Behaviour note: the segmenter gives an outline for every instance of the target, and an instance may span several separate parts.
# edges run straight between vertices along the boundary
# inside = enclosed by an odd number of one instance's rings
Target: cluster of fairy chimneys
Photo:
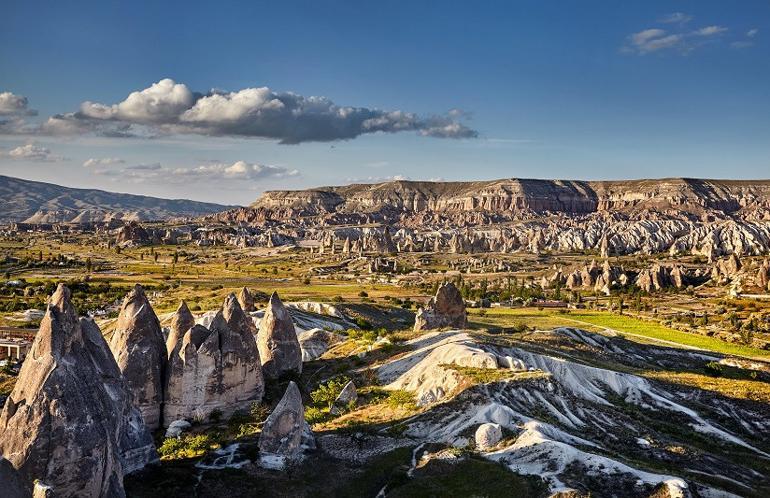
[[[245,288],[238,299],[233,293],[228,296],[207,327],[199,324],[183,301],[172,318],[168,336],[165,341],[158,319],[140,286],[136,286],[125,299],[110,342],[110,347],[126,380],[134,395],[134,400],[149,428],[167,427],[177,419],[206,420],[214,411],[226,418],[263,398],[265,380],[278,379],[292,373],[301,374],[302,354],[291,317],[276,293],[272,295],[258,329],[245,310],[252,311],[254,306],[250,293]]]
[[[4,496],[28,496],[33,492],[63,496],[124,496],[122,477],[158,459],[150,431],[180,420],[207,420],[216,410],[223,418],[262,400],[265,381],[301,372],[302,356],[292,320],[276,293],[271,298],[258,329],[243,307],[253,310],[253,301],[245,289],[239,299],[230,294],[207,328],[197,323],[184,302],[178,308],[165,341],[159,321],[141,287],[137,285],[126,297],[108,345],[93,319],[77,316],[67,288],[61,284],[50,300],[47,311],[14,388],[0,414],[0,481],[20,483],[20,495],[11,487],[0,493]],[[265,423],[259,442],[261,452],[291,459],[312,443],[312,434],[304,419],[304,411],[298,387],[291,381],[283,397]]]

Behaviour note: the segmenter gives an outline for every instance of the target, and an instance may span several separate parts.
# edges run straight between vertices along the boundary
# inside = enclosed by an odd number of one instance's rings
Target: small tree
[[[324,383],[319,385],[318,388],[311,393],[312,400],[317,404],[326,404],[329,409],[331,409],[335,401],[349,380],[346,376],[339,376],[331,379]]]

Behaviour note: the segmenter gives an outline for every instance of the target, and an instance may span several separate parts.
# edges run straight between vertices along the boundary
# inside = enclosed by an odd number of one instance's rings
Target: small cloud
[[[753,28],[746,32],[746,36],[750,38],[752,38],[756,36],[759,32],[759,29],[755,28]]]
[[[37,114],[37,111],[28,108],[28,99],[23,96],[14,94],[6,91],[7,92],[0,92],[0,116],[33,116]]]
[[[673,12],[675,13],[668,14],[660,18],[658,22],[665,24],[684,24],[692,20],[693,18],[692,16],[681,12]]]
[[[8,157],[14,160],[22,160],[40,162],[57,162],[67,160],[64,157],[52,154],[51,150],[45,147],[40,146],[33,143],[29,143],[10,150],[7,154]]]
[[[714,36],[725,32],[729,29],[721,26],[714,25],[701,28],[695,31],[694,34],[701,36]]]
[[[363,178],[348,178],[344,181],[347,183],[380,183],[396,181],[408,181],[412,179],[407,176],[399,174],[388,176],[371,176]]]
[[[633,34],[628,37],[629,44],[626,47],[630,52],[642,55],[665,49],[675,48],[679,46],[683,39],[681,35],[673,34],[669,34],[664,30],[655,28],[651,28]]]
[[[101,166],[106,166],[118,164],[124,164],[125,160],[118,158],[89,158],[83,163],[83,167],[90,168]]]

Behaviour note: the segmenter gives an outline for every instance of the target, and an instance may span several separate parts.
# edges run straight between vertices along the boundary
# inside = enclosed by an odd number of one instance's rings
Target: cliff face
[[[396,214],[481,212],[512,215],[519,213],[559,213],[579,215],[597,212],[618,212],[633,214],[641,211],[676,212],[698,215],[710,212],[725,215],[741,212],[757,211],[770,212],[770,181],[740,181],[681,179],[614,181],[579,181],[506,179],[480,182],[426,182],[398,181],[375,184],[360,184],[338,187],[330,187],[301,191],[268,191],[248,208],[240,211],[242,218],[249,212],[260,212],[263,217],[285,218],[297,216],[311,216],[338,213]]]

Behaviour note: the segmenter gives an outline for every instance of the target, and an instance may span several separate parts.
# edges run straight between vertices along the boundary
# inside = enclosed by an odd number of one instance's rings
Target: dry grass
[[[647,378],[679,384],[718,393],[736,399],[742,399],[766,403],[770,403],[770,384],[764,382],[751,380],[742,380],[712,376],[688,372],[652,371],[646,371],[641,374]]]

